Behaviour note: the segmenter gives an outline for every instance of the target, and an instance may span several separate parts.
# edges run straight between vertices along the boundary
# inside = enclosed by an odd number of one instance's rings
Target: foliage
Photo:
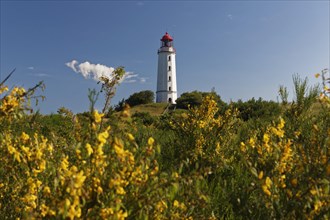
[[[125,74],[125,72],[124,67],[118,67],[113,71],[113,75],[112,78],[110,78],[103,76],[101,77],[99,82],[102,84],[101,92],[104,92],[105,98],[105,103],[102,111],[103,115],[110,107],[110,102],[111,98],[115,95],[116,87],[121,81]]]
[[[114,110],[117,111],[122,111],[125,105],[125,100],[123,97],[123,99],[119,101],[117,105],[114,106]]]
[[[221,100],[220,96],[213,91],[209,92],[191,91],[193,92],[186,92],[182,94],[181,95],[176,101],[177,106],[178,108],[187,109],[190,107],[198,106],[202,104],[202,99],[206,97],[206,96],[210,96],[214,99],[217,104],[221,106],[225,106],[225,103]]]
[[[146,91],[141,91],[133,94],[131,95],[130,96],[125,102],[132,107],[137,105],[153,103],[154,101],[155,95],[154,97],[154,92],[150,90],[144,90]]]
[[[101,124],[104,115],[93,109],[90,113],[89,133],[84,134],[78,119],[72,121],[73,126],[70,132],[75,141],[64,143],[53,138],[49,139],[37,132],[28,133],[24,132],[12,132],[16,128],[10,124],[0,132],[0,145],[1,163],[5,163],[0,169],[0,209],[1,217],[5,219],[20,218],[28,219],[37,218],[67,218],[71,219],[80,218],[124,219],[129,216],[133,218],[140,218],[144,217],[165,219],[192,215],[195,211],[177,198],[179,185],[190,185],[185,178],[181,178],[177,172],[160,172],[156,156],[160,150],[152,136],[148,138],[147,143],[138,146],[133,135],[127,132],[115,134],[111,132],[111,126]],[[14,88],[1,102],[1,107],[6,115],[0,120],[20,120],[19,115],[24,115],[25,113],[22,107],[27,100],[15,98],[25,91],[20,88]],[[49,118],[61,119],[62,115],[54,115]],[[193,198],[194,191],[184,195]],[[8,91],[4,86],[0,92]],[[49,125],[55,125],[52,120]],[[57,132],[57,135],[67,136]],[[10,106],[8,100],[12,100]]]
[[[325,96],[330,97],[330,73],[328,69],[324,69],[321,71],[321,75],[320,73],[315,74],[315,75],[317,79],[320,75],[322,79],[322,96]]]
[[[281,100],[283,104],[287,104],[288,102],[288,98],[289,94],[287,90],[287,88],[282,85],[281,85],[279,89],[279,93]]]
[[[132,117],[134,121],[138,121],[143,124],[146,125],[151,125],[155,122],[155,118],[150,115],[150,113],[146,112],[137,112],[133,114]]]
[[[246,121],[251,120],[249,119],[255,120],[260,119],[270,121],[280,115],[281,111],[281,106],[277,103],[273,101],[266,101],[261,99],[263,98],[259,98],[257,101],[253,98],[245,102],[241,100],[237,101],[239,102],[232,103],[232,106],[237,109],[240,113],[240,118]]]
[[[203,96],[199,104],[180,111],[175,110],[162,115],[158,118],[147,113],[135,113],[131,118],[129,106],[124,106],[121,113],[108,113],[109,118],[105,118],[105,114],[94,109],[98,94],[95,90],[90,91],[89,98],[91,103],[89,111],[75,115],[69,109],[59,108],[58,114],[44,115],[33,113],[29,104],[33,94],[18,86],[10,90],[1,83],[0,90],[0,164],[0,219],[7,219],[213,219],[330,219],[330,99],[323,93],[315,97],[316,87],[308,87],[304,80],[294,78],[296,96],[292,102],[276,103],[253,99],[246,102],[233,103],[225,108],[218,104],[220,100],[211,94]]]

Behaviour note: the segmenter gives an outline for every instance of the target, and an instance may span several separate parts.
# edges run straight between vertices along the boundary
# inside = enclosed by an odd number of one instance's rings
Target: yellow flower
[[[44,160],[43,159],[40,163],[39,168],[41,172],[45,170],[46,168],[46,161]]]
[[[270,196],[271,194],[270,190],[269,190],[272,184],[272,182],[270,178],[268,177],[267,176],[265,182],[262,186],[262,189],[266,195]]]
[[[174,200],[173,205],[175,207],[179,207],[179,202],[176,200]]]
[[[37,188],[39,188],[42,184],[43,183],[39,180],[37,180],[36,183]]]
[[[105,144],[106,142],[107,135],[103,132],[103,133],[98,134],[98,138],[97,136],[98,141],[102,144]]]
[[[98,195],[99,194],[103,193],[103,191],[102,187],[98,186],[97,191]]]
[[[0,87],[0,94],[2,94],[4,92],[8,91],[8,87],[6,86],[4,87]]]
[[[108,131],[110,130],[110,126],[108,127],[107,127],[105,131],[99,134],[98,134],[97,138],[98,140],[101,144],[105,144],[106,143],[106,139],[110,136],[109,135]]]
[[[93,114],[95,122],[98,123],[100,123],[102,119],[102,116],[103,118],[104,114],[99,114],[97,110],[94,110]]]
[[[123,187],[119,186],[117,186],[116,189],[116,193],[120,195],[125,195],[126,193]]]
[[[263,136],[263,140],[265,144],[269,143],[269,135],[268,134],[264,134]]]
[[[114,148],[117,155],[120,156],[124,156],[124,152],[126,151],[122,150],[124,149],[119,146],[120,145],[114,144]]]
[[[78,188],[82,187],[83,184],[86,178],[87,177],[83,175],[84,173],[85,172],[81,171],[75,175],[75,180],[74,187]]]
[[[103,208],[102,210],[101,208],[101,213],[100,214],[103,219],[105,219],[109,218],[109,216],[114,214],[114,212],[112,208]]]
[[[50,194],[51,192],[49,187],[47,185],[45,188],[44,186],[43,193],[46,194]]]
[[[250,144],[252,148],[255,148],[255,139],[252,137],[250,137],[249,141],[249,145]]]
[[[240,146],[241,151],[245,153],[246,151],[246,146],[244,142],[242,142],[241,141]]]
[[[265,183],[268,188],[270,188],[272,184],[272,180],[268,177],[266,177]]]
[[[265,184],[264,186],[263,184],[262,189],[266,195],[271,196],[271,193]]]
[[[56,212],[52,210],[49,210],[48,213],[49,215],[54,216],[56,215]]]
[[[259,179],[262,179],[263,177],[263,173],[264,175],[263,171],[261,171],[258,176]]]
[[[86,149],[89,157],[93,152],[93,150],[90,144],[88,142],[86,145]]]
[[[23,151],[27,157],[30,162],[31,158],[32,153],[30,151],[29,147],[25,147],[23,144],[21,147],[22,152]]]
[[[318,201],[315,202],[314,207],[314,211],[316,211],[316,212],[320,210],[322,208],[323,204],[322,202],[318,200]]]
[[[48,214],[49,207],[48,207],[44,204],[42,204],[40,208],[41,210],[41,216],[44,217]]]
[[[153,167],[155,168],[150,172],[150,175],[155,175],[159,170],[158,166]]]
[[[272,133],[273,133],[279,137],[283,138],[284,134],[284,131],[283,130],[272,127],[271,129]]]
[[[180,209],[184,210],[184,212],[187,208],[183,202],[180,204]]]
[[[280,118],[280,123],[278,125],[278,129],[280,129],[284,128],[285,122],[283,118]]]
[[[68,166],[69,166],[68,157],[67,155],[66,157],[62,159],[60,167],[62,168],[60,169],[67,170]]]
[[[7,148],[9,152],[9,153],[14,155],[14,159],[19,162],[21,162],[21,158],[19,157],[21,157],[19,152],[11,145],[10,144]]]
[[[316,79],[317,78],[320,76],[320,73],[317,73],[314,75]]]
[[[119,220],[123,220],[128,216],[127,212],[123,212],[123,210],[120,210],[117,214],[117,219]]]
[[[36,153],[36,157],[39,161],[42,157],[43,155],[43,152],[40,150],[42,149],[37,148]]]
[[[29,140],[30,136],[29,138],[29,135],[24,132],[21,134],[21,139],[24,143]]]
[[[129,140],[132,141],[136,140],[135,139],[134,136],[130,133],[127,134]]]
[[[160,211],[158,212],[162,212],[161,213],[165,210],[163,209],[167,209],[168,208],[166,203],[162,200],[158,202],[156,206],[156,209]]]
[[[312,195],[316,195],[317,194],[317,190],[315,189],[311,189],[310,192]]]
[[[154,144],[154,140],[151,136],[148,140],[148,145],[153,145]]]
[[[11,154],[13,154],[17,151],[16,150],[12,145],[8,145],[7,150],[8,148],[8,152]]]
[[[65,207],[69,207],[71,203],[69,199],[66,198],[65,201]]]

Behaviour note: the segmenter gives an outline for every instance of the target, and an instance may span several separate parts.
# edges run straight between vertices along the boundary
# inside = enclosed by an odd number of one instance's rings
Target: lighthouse
[[[173,38],[166,32],[164,36],[161,39],[161,45],[158,51],[158,68],[157,81],[156,102],[159,103],[165,102],[170,103],[175,103],[177,98],[176,71],[176,62],[175,55],[176,57],[176,52],[173,46]]]

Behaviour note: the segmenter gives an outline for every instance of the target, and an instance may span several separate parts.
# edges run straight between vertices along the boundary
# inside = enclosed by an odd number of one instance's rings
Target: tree
[[[154,97],[154,92],[153,92],[150,90],[145,90],[132,94],[126,101],[126,103],[132,107],[133,106],[144,104],[153,103],[154,101],[155,95]]]
[[[202,102],[202,97],[203,97],[201,92],[197,91],[192,91],[194,92],[186,92],[181,95],[176,101],[177,105],[178,108],[187,109],[188,109],[188,106],[192,106],[191,107],[195,106],[199,106]]]
[[[102,85],[101,90],[102,93],[104,90],[105,98],[105,103],[103,108],[102,113],[105,113],[110,107],[110,102],[111,98],[115,95],[116,87],[121,81],[125,74],[125,72],[124,67],[118,67],[113,71],[113,75],[112,78],[109,78],[104,76],[100,77],[99,81]]]
[[[253,98],[245,102],[241,100],[236,101],[238,102],[232,103],[233,107],[237,109],[240,113],[240,118],[244,120],[245,121],[252,119],[254,120],[260,118],[271,121],[273,119],[277,116],[279,116],[281,112],[281,108],[279,104],[273,101],[266,101],[261,98],[257,99]]]
[[[114,110],[116,111],[120,111],[123,110],[123,109],[125,105],[125,99],[123,98],[122,100],[118,102],[118,104],[114,106]]]
[[[215,100],[219,107],[220,106],[225,106],[226,104],[226,103],[222,101],[220,96],[214,91],[213,90],[210,92],[203,92],[195,90],[195,91],[190,92],[186,92],[181,95],[176,101],[177,105],[178,108],[187,109],[188,109],[188,105],[192,107],[201,105],[202,101],[202,99],[206,97],[207,96],[211,96],[213,100]]]

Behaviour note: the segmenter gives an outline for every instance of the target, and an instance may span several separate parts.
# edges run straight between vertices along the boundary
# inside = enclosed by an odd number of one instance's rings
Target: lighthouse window
[[[169,76],[169,81],[171,81],[171,76]]]
[[[171,87],[169,87],[169,91],[171,91]]]
[[[168,70],[171,71],[171,66],[169,66]]]
[[[169,56],[168,59],[168,61],[171,61],[171,56]]]

